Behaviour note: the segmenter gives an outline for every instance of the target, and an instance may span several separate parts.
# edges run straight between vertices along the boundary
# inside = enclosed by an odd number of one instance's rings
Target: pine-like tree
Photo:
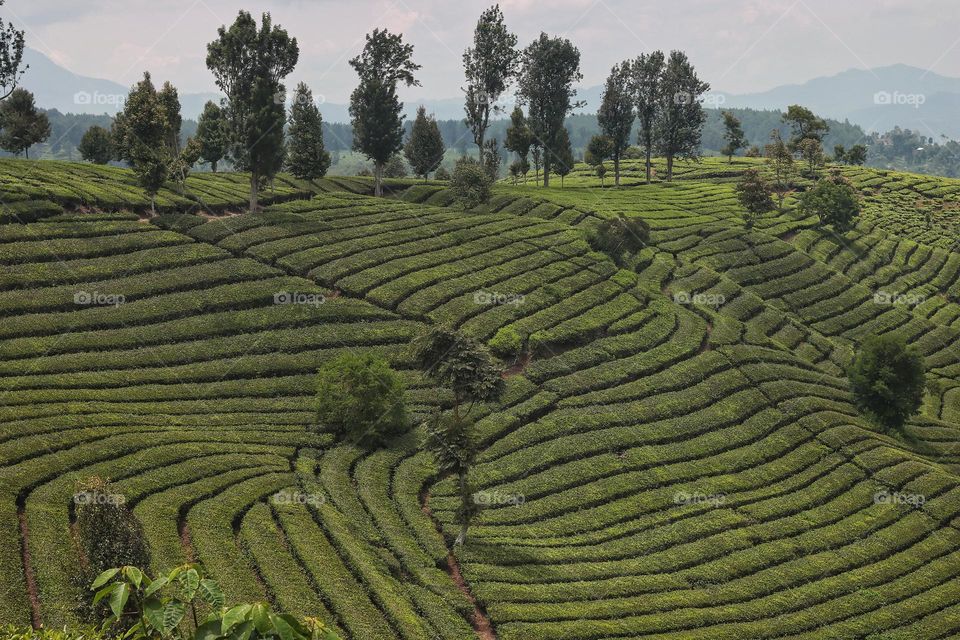
[[[289,140],[287,155],[287,168],[298,178],[310,180],[324,176],[330,165],[330,154],[325,150],[323,138],[322,117],[319,109],[314,101],[312,93],[306,84],[301,82],[296,88],[291,109],[288,134]]]
[[[416,118],[412,126],[409,138],[404,148],[404,153],[415,175],[423,177],[426,182],[430,173],[438,168],[443,159],[445,147],[441,132],[435,118],[426,114],[425,106],[419,106]]]

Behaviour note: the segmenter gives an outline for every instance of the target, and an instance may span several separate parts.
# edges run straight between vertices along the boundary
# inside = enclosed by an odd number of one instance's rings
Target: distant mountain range
[[[875,69],[852,69],[832,76],[816,78],[800,84],[783,85],[763,92],[747,94],[734,94],[716,90],[707,96],[707,105],[716,108],[735,107],[782,110],[791,104],[802,104],[820,115],[857,124],[869,131],[886,131],[898,125],[939,140],[942,135],[960,140],[960,78],[951,78],[910,66],[899,64]],[[56,64],[40,52],[28,48],[24,57],[30,67],[24,76],[23,85],[35,93],[38,106],[67,113],[115,114],[121,107],[130,87],[108,80],[80,76]],[[407,115],[411,117],[420,102],[439,119],[458,119],[463,117],[462,97],[407,102]],[[184,93],[180,95],[183,117],[197,118],[207,100],[219,100],[219,93]],[[577,113],[594,113],[600,102],[602,86],[580,88],[578,96],[585,104]],[[320,107],[327,122],[349,122],[348,108],[345,104],[327,103]]]

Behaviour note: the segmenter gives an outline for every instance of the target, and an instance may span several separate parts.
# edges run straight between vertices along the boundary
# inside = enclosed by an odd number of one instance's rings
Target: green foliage
[[[109,604],[110,614],[103,623],[104,631],[120,629],[125,639],[134,640],[174,639],[179,640],[246,640],[265,639],[290,640],[336,640],[338,636],[317,618],[298,619],[288,614],[275,613],[264,603],[242,604],[229,608],[225,607],[225,596],[219,584],[206,576],[198,565],[186,564],[175,568],[167,574],[153,579],[135,565],[111,568],[99,574],[89,588],[95,592],[93,604],[103,601]],[[128,615],[135,621],[128,627],[125,619]]]
[[[449,171],[445,168],[441,166],[436,170],[434,175],[434,179],[440,181],[448,181],[451,179],[451,175]]]
[[[299,178],[312,180],[324,176],[330,165],[330,154],[325,150],[323,137],[322,118],[311,91],[302,81],[298,85],[294,95],[289,122],[289,141],[286,164],[290,171]]]
[[[811,139],[822,143],[823,138],[831,129],[825,120],[817,116],[809,109],[800,105],[789,105],[781,120],[790,125],[792,135],[788,144],[792,152],[800,149],[801,142],[806,139]]]
[[[551,164],[555,167],[555,171],[561,178],[561,188],[563,185],[563,180],[573,169],[575,162],[567,128],[561,128],[556,137],[552,151],[553,160]]]
[[[807,170],[806,175],[809,177],[815,176],[816,169],[822,165],[825,161],[822,145],[819,140],[812,138],[805,138],[799,142],[798,149],[802,158],[807,164]]]
[[[482,159],[487,151],[485,147],[485,134],[490,122],[490,117],[503,111],[503,106],[499,103],[501,96],[516,75],[520,54],[516,51],[517,37],[506,28],[503,15],[497,4],[482,13],[474,31],[473,46],[466,49],[462,58],[466,80],[465,95],[465,121],[472,134]]]
[[[783,141],[779,129],[773,129],[770,136],[771,142],[765,146],[764,154],[768,165],[774,176],[773,190],[778,195],[779,207],[782,211],[785,197],[791,187],[791,176],[793,172],[793,155]]]
[[[721,151],[722,154],[728,156],[728,161],[732,163],[732,158],[737,152],[740,149],[748,145],[742,126],[741,121],[732,113],[728,111],[723,111],[722,114],[724,126],[724,137],[726,144]]]
[[[587,239],[593,248],[606,254],[619,266],[624,266],[630,256],[638,252],[648,245],[650,233],[649,225],[640,217],[631,217],[617,216],[606,219],[587,235]]]
[[[603,135],[609,142],[609,151],[605,153],[598,153],[599,149],[593,149],[593,155],[597,160],[596,164],[602,164],[605,157],[613,157],[615,172],[615,185],[620,186],[620,158],[629,145],[633,123],[635,119],[633,87],[633,71],[629,62],[614,65],[605,83],[602,99],[597,114],[598,124]],[[592,144],[596,136],[590,140]]]
[[[450,187],[455,199],[465,209],[471,209],[489,201],[492,193],[492,186],[490,178],[486,170],[477,160],[467,157],[462,157],[456,162],[450,182]]]
[[[710,84],[700,80],[684,52],[680,51],[671,51],[666,63],[660,83],[659,105],[654,126],[656,147],[666,158],[667,164],[666,181],[672,180],[674,159],[678,157],[688,159],[699,159],[702,130],[706,117],[700,97],[710,89]]]
[[[371,353],[358,354],[348,353],[327,362],[319,369],[317,381],[317,413],[319,423],[350,441],[369,446],[377,446],[390,437],[401,433],[407,424],[403,383],[383,358]]]
[[[402,150],[403,134],[401,116],[403,105],[397,95],[397,86],[401,81],[407,86],[420,86],[413,74],[421,67],[412,61],[413,45],[403,43],[402,35],[390,33],[386,30],[376,29],[368,35],[362,53],[349,61],[358,75],[360,83],[351,95],[349,111],[354,135],[353,149],[364,153],[374,163],[375,195],[382,196],[383,167],[392,156]]]
[[[47,115],[36,108],[33,94],[25,89],[17,87],[0,104],[0,148],[15,154],[26,153],[31,145],[44,141],[49,137],[51,129]],[[0,60],[0,78],[7,62]],[[3,31],[0,31],[0,47],[4,41],[2,37]]]
[[[523,347],[523,336],[513,327],[507,326],[498,330],[494,337],[489,340],[488,345],[494,353],[507,357],[513,357],[518,355]]]
[[[852,391],[858,407],[873,418],[886,429],[900,428],[921,406],[925,389],[925,369],[922,356],[912,347],[908,347],[901,337],[891,334],[880,336],[871,336],[864,340],[848,372]]]
[[[404,153],[412,168],[415,175],[422,176],[426,180],[431,172],[437,169],[442,161],[445,150],[443,139],[435,118],[427,116],[425,107],[419,106],[416,118],[412,126],[410,136],[404,148]]]
[[[820,181],[799,196],[799,210],[803,215],[816,215],[820,225],[832,225],[836,231],[844,231],[852,227],[861,210],[860,198],[856,190],[837,173]]]
[[[0,637],[4,640],[106,640],[108,636],[93,628],[78,626],[60,629],[43,627],[39,629],[23,628],[12,626],[0,627]]]
[[[520,160],[526,164],[531,145],[533,144],[533,134],[530,129],[522,110],[521,106],[516,106],[511,113],[510,124],[506,131],[504,147],[518,155]]]
[[[129,509],[124,496],[108,480],[94,476],[78,484],[74,496],[77,536],[89,573],[96,575],[110,567],[129,564],[150,566],[150,553],[141,524]]]
[[[758,169],[747,169],[742,175],[735,188],[738,200],[746,213],[744,217],[748,229],[752,228],[757,218],[774,210],[776,206],[771,196],[773,191]]]
[[[599,167],[603,166],[604,160],[610,157],[613,152],[613,142],[607,135],[596,135],[591,138],[588,144],[584,157],[585,163]]]
[[[643,147],[645,156],[645,174],[647,183],[651,183],[652,173],[652,154],[654,146],[655,126],[660,117],[662,108],[661,94],[663,93],[662,82],[665,58],[663,52],[658,50],[648,54],[642,54],[632,63],[634,97],[636,102],[636,114],[639,122],[638,141]]]
[[[295,38],[290,38],[286,31],[278,25],[274,26],[269,13],[262,14],[260,29],[251,14],[241,10],[232,26],[219,26],[217,39],[207,45],[206,64],[213,74],[217,85],[226,95],[226,117],[228,124],[231,157],[236,167],[250,173],[250,212],[256,211],[259,206],[259,192],[263,183],[270,180],[280,169],[285,158],[284,141],[285,112],[282,97],[286,91],[281,81],[294,69],[299,57],[299,48]]]
[[[522,52],[522,66],[518,81],[519,95],[527,104],[529,126],[537,143],[546,150],[556,150],[559,142],[560,130],[564,128],[564,119],[575,105],[572,101],[576,94],[573,84],[583,79],[580,70],[580,52],[569,40],[562,38],[551,38],[541,32],[540,36]],[[547,151],[543,154],[544,186],[549,186],[549,174],[555,158],[554,154]]]
[[[96,164],[106,164],[114,157],[114,150],[111,136],[108,130],[100,126],[94,125],[85,132],[78,148],[83,159]]]
[[[866,163],[867,157],[867,147],[862,144],[856,144],[849,149],[844,156],[844,161],[850,165],[862,165]]]
[[[0,88],[2,92],[0,100],[8,98],[16,87],[19,80],[26,69],[21,67],[25,43],[24,30],[17,30],[13,22],[5,23],[0,20]],[[0,0],[0,6],[3,5],[4,0]]]
[[[224,158],[228,152],[229,146],[229,124],[223,109],[212,101],[207,101],[197,123],[196,138],[201,146],[200,158],[211,165],[211,170],[216,173],[218,162]]]

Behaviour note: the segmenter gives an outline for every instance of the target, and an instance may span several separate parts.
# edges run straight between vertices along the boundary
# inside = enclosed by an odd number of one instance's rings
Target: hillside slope
[[[731,183],[750,161],[681,165],[677,182],[641,185],[639,165],[628,164],[624,189],[600,188],[585,166],[567,178],[565,189],[499,184],[493,201],[480,211],[457,211],[444,184],[393,183],[394,198],[371,199],[365,180],[279,181],[265,214],[214,216],[242,206],[243,176],[203,175],[162,193],[163,216],[139,220],[147,203],[123,170],[57,163],[0,162],[4,217],[0,238],[0,560],[7,587],[0,592],[0,622],[68,624],[82,591],[68,579],[78,560],[70,526],[75,481],[94,474],[113,478],[145,525],[157,568],[196,558],[223,583],[232,600],[269,599],[286,610],[323,617],[348,638],[465,638],[489,620],[498,638],[945,638],[960,633],[960,259],[956,246],[960,181],[845,168],[864,195],[867,209],[857,229],[836,236],[788,209],[744,231]],[[473,478],[483,509],[464,549],[449,555],[456,491],[418,448],[418,430],[373,453],[339,443],[313,426],[313,371],[342,350],[377,350],[401,370],[415,416],[449,400],[412,370],[406,344],[429,323],[451,322],[485,341],[517,336],[523,345],[502,404],[485,408],[478,426],[483,446]],[[885,436],[857,413],[843,372],[864,335],[898,331],[923,353],[932,383],[921,414],[897,437]],[[651,243],[630,272],[590,249],[581,233],[607,216],[642,216],[652,227]]]

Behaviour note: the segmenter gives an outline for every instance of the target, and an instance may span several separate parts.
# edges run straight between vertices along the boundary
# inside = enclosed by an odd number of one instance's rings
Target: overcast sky
[[[905,63],[945,75],[960,76],[960,3],[953,0],[504,0],[500,3],[509,25],[524,46],[541,31],[566,36],[581,50],[585,86],[600,84],[614,62],[654,49],[684,49],[714,90],[735,93],[755,92],[845,70]],[[426,98],[457,97],[462,82],[461,57],[479,14],[490,2],[424,0],[276,0],[242,4],[213,0],[7,0],[0,13],[27,31],[27,43],[75,73],[131,84],[147,69],[159,80],[171,80],[183,93],[215,90],[205,63],[206,44],[215,37],[217,26],[232,22],[240,6],[258,15],[266,10],[300,42],[300,62],[287,87],[302,79],[329,102],[346,102],[356,79],[346,61],[362,48],[364,34],[377,26],[400,32],[414,45],[422,87],[405,95]]]

